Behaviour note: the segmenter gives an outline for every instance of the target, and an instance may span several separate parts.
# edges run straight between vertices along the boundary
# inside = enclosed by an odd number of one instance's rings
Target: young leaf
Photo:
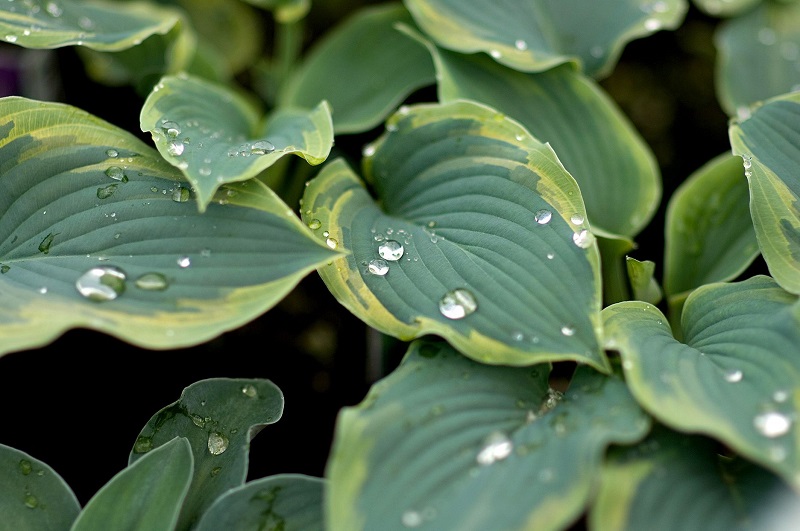
[[[405,4],[420,27],[442,47],[461,53],[486,52],[498,62],[522,72],[540,72],[567,62],[581,65],[584,72],[590,77],[601,78],[609,74],[615,65],[625,45],[631,40],[649,35],[659,30],[676,28],[682,22],[688,8],[687,0],[662,0],[637,3],[619,2],[615,0],[534,0],[521,4],[507,0],[491,2],[480,0],[405,0]]]
[[[621,531],[666,531],[696,529],[707,531],[723,531],[757,529],[789,530],[797,521],[800,498],[778,477],[747,461],[720,456],[716,442],[703,437],[680,434],[659,427],[642,443],[630,447],[613,449],[604,463],[599,492],[587,519],[591,531],[610,529]]]
[[[699,10],[708,15],[718,17],[733,17],[741,14],[755,6],[764,3],[763,0],[692,0],[692,2]]]
[[[330,109],[326,102],[321,102],[311,111],[285,108],[268,117],[262,124],[259,112],[248,100],[222,85],[188,75],[164,76],[146,99],[140,115],[140,126],[143,131],[151,133],[157,148],[164,158],[183,172],[195,188],[198,207],[202,213],[208,206],[218,188],[224,184],[249,180],[287,154],[296,154],[315,166],[326,159],[334,143]]]
[[[659,310],[646,303],[630,301],[616,304],[604,309],[606,347],[620,350],[627,382],[637,400],[654,416],[669,426],[681,431],[706,434],[716,438],[745,457],[775,472],[795,488],[800,490],[800,440],[796,423],[800,385],[800,304],[797,297],[782,290],[770,277],[757,276],[742,282],[709,284],[697,289],[688,297],[682,313],[681,325],[684,344],[673,338],[669,325]]]
[[[279,106],[310,107],[323,100],[328,101],[333,109],[333,122],[336,133],[354,133],[366,131],[380,124],[405,97],[417,89],[434,83],[433,65],[424,48],[394,28],[397,23],[412,24],[410,17],[401,4],[390,2],[381,5],[362,8],[315,43],[297,70],[282,89],[279,98]]]
[[[651,304],[658,304],[661,300],[663,295],[660,287],[654,276],[656,264],[651,261],[640,261],[630,257],[626,257],[626,264],[634,299],[647,302]]]
[[[240,529],[294,531],[321,531],[325,529],[323,517],[323,498],[325,483],[323,479],[296,474],[281,474],[251,481],[220,496],[205,513],[195,529],[197,531],[212,531]]]
[[[0,33],[5,41],[28,48],[55,48],[77,45],[100,51],[118,51],[133,47],[152,35],[168,33],[181,19],[181,12],[173,8],[143,1],[125,2],[60,0],[56,2],[47,2],[44,6],[39,2],[0,2]]]
[[[337,254],[318,242],[290,209],[274,193],[257,181],[230,186],[223,196],[202,215],[191,201],[192,193],[180,174],[153,150],[128,133],[71,106],[11,97],[0,99],[0,289],[0,354],[45,345],[70,328],[84,327],[98,330],[146,348],[171,348],[198,344],[252,320],[274,305],[314,268]]]
[[[49,466],[19,450],[0,444],[0,511],[3,529],[16,530],[61,531],[69,528],[80,511],[80,505],[74,493],[59,475]]]
[[[340,302],[369,325],[404,340],[432,333],[441,335],[468,356],[484,362],[523,365],[563,359],[581,360],[607,372],[607,362],[597,343],[600,299],[599,260],[595,237],[591,232],[578,186],[548,146],[535,140],[522,126],[489,107],[464,100],[441,105],[429,104],[403,108],[387,122],[387,131],[377,142],[365,148],[364,173],[379,197],[377,205],[363,183],[341,158],[326,166],[305,189],[303,219],[329,246],[351,250],[351,254],[319,268],[321,277]]]
[[[193,458],[188,441],[181,437],[175,437],[137,462],[122,470],[96,493],[81,512],[70,531],[104,531],[114,529],[124,529],[134,531],[172,531],[175,527],[181,507],[192,479]]]
[[[771,274],[784,289],[800,295],[800,175],[796,170],[800,162],[800,92],[778,97],[767,102],[753,111],[749,118],[732,122],[729,128],[729,135],[734,154],[742,157],[750,192],[750,210],[760,248]]]
[[[329,530],[399,530],[412,527],[439,529],[501,529],[506,531],[529,529],[565,529],[583,512],[590,497],[606,447],[612,443],[628,443],[641,439],[650,427],[650,418],[641,411],[620,379],[604,376],[585,366],[579,368],[565,395],[548,388],[548,365],[523,368],[492,366],[476,363],[460,355],[445,342],[414,341],[399,368],[372,388],[362,404],[341,410],[326,475],[329,481],[326,511]]]
[[[283,411],[283,394],[272,382],[265,380],[215,378],[199,381],[185,388],[179,400],[157,412],[142,430],[135,443],[129,459],[130,465],[147,458],[150,453],[176,437],[188,439],[193,457],[194,473],[181,513],[178,529],[190,529],[217,498],[230,489],[241,486],[247,476],[249,442],[263,427],[278,421]]]
[[[746,269],[759,254],[758,244],[749,211],[750,198],[741,158],[728,154],[721,154],[705,164],[680,185],[670,198],[666,214],[664,288],[673,306],[681,303],[692,290],[705,284],[733,280]]]

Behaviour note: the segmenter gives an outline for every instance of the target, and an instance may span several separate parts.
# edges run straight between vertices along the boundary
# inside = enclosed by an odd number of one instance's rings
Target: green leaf
[[[469,357],[483,362],[522,365],[565,359],[580,360],[607,372],[607,361],[598,346],[600,295],[599,258],[595,239],[586,221],[580,189],[549,147],[532,138],[522,126],[492,108],[465,100],[444,104],[425,104],[402,108],[387,122],[385,134],[365,150],[363,173],[380,200],[376,205],[364,184],[341,158],[325,166],[305,190],[303,220],[332,247],[344,247],[352,253],[318,269],[327,286],[341,303],[370,326],[404,341],[430,333],[440,335]]]
[[[296,474],[281,474],[251,481],[240,487],[232,489],[223,495],[208,509],[195,529],[199,531],[212,531],[242,529],[288,531],[321,531],[325,530],[322,509],[325,483],[322,479]]]
[[[654,156],[634,127],[608,95],[592,80],[566,66],[535,74],[521,73],[502,66],[482,55],[466,56],[431,46],[439,78],[439,99],[444,102],[460,99],[476,100],[491,106],[520,122],[537,138],[551,145],[564,165],[581,187],[589,219],[593,226],[615,234],[633,237],[649,222],[658,207],[661,196],[661,176]]]
[[[681,324],[684,343],[675,340],[663,315],[654,306],[640,302],[623,302],[604,309],[606,347],[620,350],[627,383],[637,400],[655,417],[677,430],[710,435],[747,458],[774,472],[800,490],[800,432],[796,425],[800,384],[800,304],[797,297],[782,290],[770,277],[757,276],[742,282],[710,284],[696,289],[688,298],[683,310]]]
[[[663,295],[660,287],[654,275],[656,264],[650,260],[640,261],[630,257],[626,257],[626,264],[634,299],[652,304],[658,304],[661,300]]]
[[[673,305],[681,303],[693,289],[708,283],[733,280],[745,270],[760,253],[752,220],[748,214],[750,198],[741,158],[728,154],[721,154],[705,164],[686,179],[676,190],[670,198],[666,213],[664,289]]]
[[[0,99],[0,292],[4,301],[0,310],[0,354],[47,344],[68,329],[82,327],[109,333],[132,344],[153,349],[196,345],[250,321],[272,307],[317,266],[337,255],[314,239],[310,232],[278,197],[258,181],[229,186],[217,202],[201,216],[180,173],[134,136],[74,107],[13,97]]]
[[[152,452],[176,437],[186,438],[190,444],[194,466],[192,482],[182,508],[178,529],[190,529],[216,499],[229,490],[243,485],[247,474],[249,442],[264,427],[277,421],[282,415],[284,402],[282,392],[269,380],[214,378],[197,382],[185,388],[179,400],[164,408],[154,415],[139,434],[128,461],[132,464],[145,459]]]
[[[606,377],[585,366],[579,367],[565,396],[548,387],[548,365],[522,368],[483,365],[465,358],[443,342],[415,341],[398,369],[373,386],[362,404],[344,408],[340,413],[326,476],[329,480],[326,507],[329,529],[350,531],[379,529],[387,531],[416,527],[444,530],[482,530],[565,529],[582,514],[589,500],[606,447],[612,443],[629,443],[643,438],[651,421],[640,409],[618,377]]]
[[[248,180],[256,176],[286,154],[296,154],[315,166],[326,159],[333,145],[333,134],[330,110],[326,102],[319,103],[313,111],[284,108],[262,121],[259,110],[248,100],[224,86],[196,77],[180,75],[164,77],[155,87],[144,103],[140,117],[140,126],[143,131],[151,133],[156,146],[163,157],[183,172],[195,190],[198,207],[202,213],[207,208],[218,188],[224,184]]]
[[[665,429],[658,429],[640,444],[610,452],[604,464],[599,491],[588,518],[589,530],[652,531],[694,530],[713,531],[791,529],[797,521],[800,498],[778,477],[744,460],[720,456],[718,446],[707,438],[676,433]]]
[[[424,48],[417,42],[395,29],[395,25],[412,23],[407,11],[399,3],[390,2],[381,5],[362,8],[327,33],[306,55],[304,61],[281,90],[279,101],[280,106],[310,107],[323,100],[328,101],[333,109],[333,120],[336,133],[354,133],[366,131],[380,124],[399,103],[414,90],[433,84],[435,80],[432,62]]]
[[[715,43],[718,53],[715,84],[719,101],[727,115],[743,118],[749,114],[749,107],[760,102],[797,89],[800,84],[800,69],[797,64],[800,59],[800,2],[786,3],[763,1],[755,9],[724,22],[718,28],[715,37]]]
[[[766,3],[762,0],[692,0],[693,5],[707,15],[718,17],[732,17],[741,15],[755,6],[759,4]]]
[[[70,526],[80,511],[80,505],[73,492],[60,476],[49,466],[19,450],[0,444],[0,511],[3,529],[14,530],[62,531]]]
[[[133,47],[154,34],[167,34],[181,19],[180,11],[148,2],[113,2],[96,0],[91,2],[68,0],[60,0],[56,2],[3,2],[0,6],[0,33],[5,41],[29,48],[43,48],[48,49],[77,45],[96,50],[117,51]]]
[[[150,531],[172,531],[175,527],[181,507],[192,479],[193,458],[188,441],[181,437],[175,437],[137,462],[130,465],[115,476],[92,497],[75,522],[70,531],[103,531],[115,529]]]
[[[273,11],[276,20],[281,23],[287,24],[299,21],[307,15],[311,6],[311,0],[243,0],[249,4]]]
[[[634,241],[628,238],[606,234],[598,236],[598,246],[601,258],[602,272],[603,306],[624,300],[628,300],[632,297],[626,258],[628,253],[637,247]]]
[[[461,53],[485,52],[502,64],[523,72],[540,72],[565,63],[579,64],[588,76],[598,78],[604,77],[612,71],[624,47],[629,41],[649,35],[659,30],[677,28],[683,20],[688,8],[687,0],[659,0],[642,3],[622,2],[615,0],[533,0],[523,3],[507,0],[488,2],[481,0],[405,0],[405,4],[422,30],[443,47]]]
[[[773,277],[786,290],[800,295],[800,179],[797,168],[800,163],[800,93],[793,93],[770,101],[757,108],[748,119],[732,123],[728,129],[733,153],[742,157],[750,192],[750,210],[759,246]]]

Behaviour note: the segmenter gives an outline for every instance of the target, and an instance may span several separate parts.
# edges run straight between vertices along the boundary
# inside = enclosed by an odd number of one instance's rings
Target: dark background
[[[25,451],[54,468],[73,489],[82,505],[127,464],[128,455],[139,432],[155,412],[179,399],[182,389],[202,379],[217,377],[266,378],[278,385],[285,397],[284,417],[258,434],[251,444],[249,480],[278,473],[301,473],[322,477],[330,448],[336,416],[341,407],[358,404],[374,380],[390,371],[398,362],[405,347],[370,330],[335,301],[315,272],[310,274],[277,306],[247,325],[197,347],[165,351],[142,350],[105,335],[86,330],[72,330],[44,348],[9,354],[0,359],[0,443]],[[669,195],[688,175],[717,154],[728,152],[727,119],[715,96],[713,30],[719,22],[691,9],[680,29],[662,32],[628,44],[613,75],[600,81],[653,150],[662,170],[664,193],[661,206],[648,227],[636,238],[639,248],[630,254],[639,260],[655,260],[657,278],[662,274],[664,214]],[[52,50],[44,61],[52,67],[40,81],[60,100],[81,108],[138,135],[138,115],[143,100],[130,88],[97,86],[88,80],[73,49]],[[22,94],[22,85],[13,76],[13,60],[20,49],[0,44],[0,95]],[[378,135],[378,129],[363,134],[337,137],[336,149],[358,156],[361,146]],[[412,99],[433,101],[435,92],[428,90],[412,95]],[[764,267],[760,259],[745,276]],[[21,95],[37,98],[34,88]]]

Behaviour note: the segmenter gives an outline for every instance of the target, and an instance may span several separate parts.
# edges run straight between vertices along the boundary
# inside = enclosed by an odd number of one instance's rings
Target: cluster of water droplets
[[[22,29],[21,34],[13,33],[4,34],[4,40],[11,43],[17,42],[20,36],[25,37],[41,31],[46,28],[50,29],[62,27],[61,20],[64,10],[62,3],[52,0],[44,2],[38,0],[6,0],[3,10],[12,13],[18,13],[30,21],[30,25]],[[78,25],[82,30],[91,31],[95,26],[94,20],[82,14],[77,20]],[[75,44],[82,45],[91,34],[84,32],[79,32]]]

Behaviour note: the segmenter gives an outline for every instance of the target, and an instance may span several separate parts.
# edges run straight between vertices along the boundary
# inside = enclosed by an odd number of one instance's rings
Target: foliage
[[[0,34],[13,49],[73,51],[85,81],[99,93],[127,87],[138,112],[138,130],[127,129],[71,103],[11,92],[0,101],[0,355],[19,356],[52,343],[71,330],[88,329],[153,353],[203,345],[251,323],[283,302],[309,275],[318,275],[329,298],[383,339],[385,359],[397,348],[406,353],[357,403],[340,409],[322,477],[290,473],[248,478],[250,440],[283,415],[284,393],[263,378],[201,378],[151,418],[132,443],[128,464],[83,505],[57,471],[23,450],[0,445],[0,507],[8,529],[82,530],[356,529],[781,529],[800,513],[800,173],[800,2],[789,0],[538,0],[488,3],[480,0],[409,0],[372,4],[343,1],[316,6],[305,0],[7,1],[0,6]],[[713,79],[716,101],[728,120],[727,146],[672,184],[665,181],[656,153],[610,80],[627,66],[623,53],[630,44],[682,29],[690,16],[714,21]],[[703,83],[702,75],[687,70],[683,82]]]

